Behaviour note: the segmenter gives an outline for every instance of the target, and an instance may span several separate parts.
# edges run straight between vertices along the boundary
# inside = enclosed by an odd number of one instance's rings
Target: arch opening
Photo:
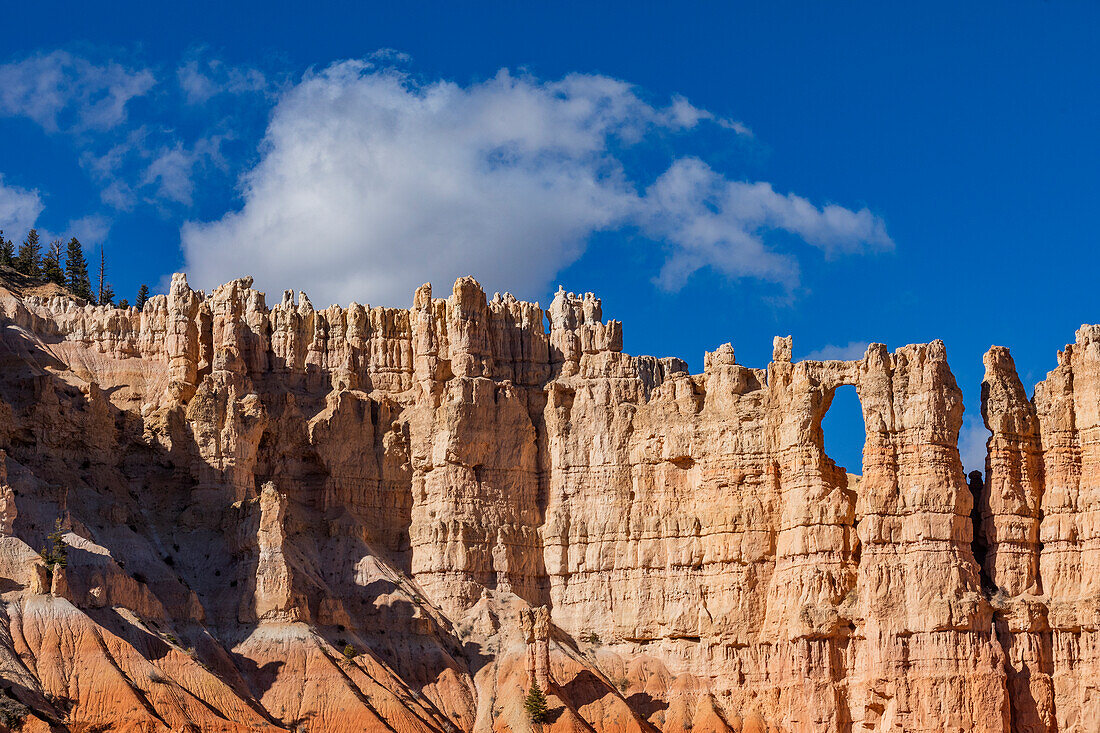
[[[862,409],[856,389],[853,385],[843,385],[836,388],[821,424],[825,454],[838,466],[844,468],[847,473],[863,476],[863,451],[866,440],[866,433]]]

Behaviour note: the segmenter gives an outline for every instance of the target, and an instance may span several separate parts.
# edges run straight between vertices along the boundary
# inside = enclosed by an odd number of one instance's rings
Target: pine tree
[[[113,305],[114,293],[105,279],[106,269],[105,251],[101,244],[100,249],[100,259],[98,275],[98,285],[96,299],[97,305]]]
[[[111,285],[103,281],[99,289],[97,304],[100,305],[105,305],[114,306],[114,302],[115,294]]]
[[[4,238],[2,229],[0,231],[0,265],[13,267],[15,259],[15,251],[13,242]]]
[[[42,275],[49,281],[61,286],[66,284],[65,274],[62,268],[61,260],[63,243],[59,240],[54,240],[49,246],[42,264]]]
[[[140,311],[143,310],[145,304],[149,298],[149,289],[146,284],[142,284],[139,289],[135,303],[135,307]]]
[[[33,227],[20,247],[15,266],[17,270],[30,277],[35,278],[40,277],[40,252],[41,248],[37,230]]]
[[[76,296],[88,301],[92,301],[92,295],[87,264],[80,241],[73,237],[68,244],[66,254],[66,263],[65,268],[68,289]]]
[[[47,536],[47,545],[40,551],[40,555],[45,564],[48,578],[52,578],[55,568],[63,568],[67,566],[67,547],[65,542],[61,519],[57,518],[55,522],[55,530]]]
[[[130,307],[128,299],[122,299],[118,302],[117,307],[121,309],[127,309]]]
[[[537,682],[533,682],[524,702],[524,708],[531,723],[537,725],[541,725],[547,721],[548,713],[547,699]]]

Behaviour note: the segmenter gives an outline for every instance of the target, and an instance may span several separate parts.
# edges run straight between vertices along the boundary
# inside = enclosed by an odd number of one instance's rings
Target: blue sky
[[[479,11],[441,3],[269,3],[110,4],[111,10],[44,3],[5,8],[6,41],[0,62],[0,226],[14,239],[32,222],[52,236],[76,234],[89,246],[106,246],[113,286],[123,298],[183,267],[199,287],[251,273],[273,301],[284,287],[304,288],[321,306],[336,300],[407,305],[414,284],[430,279],[444,295],[454,274],[469,271],[488,286],[547,304],[557,285],[602,296],[605,316],[622,320],[627,351],[679,356],[700,371],[703,351],[730,340],[742,364],[764,366],[775,334],[794,334],[795,356],[855,354],[870,340],[896,346],[942,337],[967,403],[963,460],[978,469],[984,435],[978,414],[983,352],[993,343],[1009,346],[1028,387],[1055,365],[1055,355],[1081,323],[1100,320],[1093,278],[1099,193],[1098,7],[1094,2],[901,3],[720,3],[482,3]],[[862,438],[853,395],[841,395],[826,424],[828,447],[839,462],[856,470]]]

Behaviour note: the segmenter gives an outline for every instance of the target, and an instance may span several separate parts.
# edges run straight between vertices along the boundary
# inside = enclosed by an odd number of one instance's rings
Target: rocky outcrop
[[[521,610],[519,618],[526,646],[526,666],[528,685],[538,685],[541,690],[551,689],[552,681],[550,675],[549,651],[550,639],[550,611],[545,605],[533,608],[526,607]]]
[[[1014,718],[1022,731],[1089,730],[1100,717],[1100,689],[1094,673],[1100,663],[1100,587],[1095,570],[1100,562],[1100,495],[1097,490],[1100,431],[1100,327],[1086,325],[1077,331],[1075,342],[1058,354],[1058,365],[1035,389],[1033,398],[1028,401],[1007,350],[995,346],[986,356],[983,411],[991,433],[987,463],[987,488],[982,497],[982,522],[989,559],[987,565],[998,611],[998,631],[1009,658],[1009,676]]]
[[[37,725],[120,730],[502,731],[530,729],[522,701],[533,680],[548,692],[552,730],[645,731],[1085,731],[1100,717],[1094,672],[1100,652],[1098,493],[1091,485],[1100,458],[1100,328],[1085,326],[1029,400],[1005,348],[987,354],[982,411],[991,434],[986,475],[968,487],[956,447],[964,407],[941,341],[889,350],[879,343],[853,361],[792,361],[792,339],[776,338],[767,368],[740,366],[729,343],[705,355],[703,373],[690,374],[684,361],[623,354],[621,323],[605,320],[598,298],[558,291],[548,309],[504,295],[487,298],[473,278],[461,278],[443,300],[422,285],[409,310],[358,305],[317,310],[305,295],[288,292],[272,308],[246,277],[201,294],[176,275],[167,294],[127,311],[0,291],[0,538],[0,669],[6,692]],[[851,474],[826,455],[821,425],[839,387],[858,392],[866,433],[862,476]],[[47,569],[37,552],[59,518],[65,527],[66,567]]]

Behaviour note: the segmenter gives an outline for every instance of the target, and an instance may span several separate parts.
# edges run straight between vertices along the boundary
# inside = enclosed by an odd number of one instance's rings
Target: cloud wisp
[[[0,114],[7,116],[24,116],[34,121],[48,132],[62,131],[76,133],[108,130],[126,122],[128,102],[146,94],[154,86],[155,78],[149,69],[131,69],[112,61],[100,64],[63,50],[57,50],[47,54],[39,54],[0,66]]]
[[[207,287],[239,274],[243,261],[263,288],[306,287],[322,301],[407,302],[414,287],[427,279],[444,286],[461,274],[474,274],[491,290],[508,288],[521,295],[538,296],[558,271],[580,258],[592,233],[630,228],[640,232],[667,253],[656,283],[664,289],[677,290],[698,270],[711,267],[729,278],[757,278],[790,289],[799,282],[798,257],[771,244],[769,232],[786,231],[830,257],[893,247],[882,221],[866,209],[855,211],[834,204],[820,207],[797,195],[778,193],[769,183],[732,181],[695,158],[672,159],[667,170],[647,187],[626,163],[622,152],[712,123],[744,136],[749,130],[675,97],[666,107],[649,103],[628,83],[598,75],[573,74],[552,82],[502,71],[487,81],[464,86],[446,81],[421,82],[397,69],[348,60],[307,76],[284,92],[273,110],[258,164],[242,178],[243,207],[213,222],[188,222],[180,232],[187,265],[196,282]]]
[[[86,57],[66,50],[34,54],[0,66],[0,117],[21,117],[36,123],[47,135],[64,137],[75,149],[81,166],[99,190],[101,202],[116,210],[129,211],[140,205],[149,205],[164,213],[193,207],[197,191],[220,175],[222,188],[228,188],[234,178],[222,144],[242,136],[260,137],[263,123],[242,123],[242,116],[262,117],[271,106],[276,85],[256,68],[227,64],[199,49],[190,53],[174,72],[178,83],[166,83],[173,73],[162,68],[125,65],[103,57],[102,51]],[[241,157],[252,154],[239,145]]]
[[[870,344],[866,341],[852,341],[845,345],[826,345],[807,354],[804,359],[810,361],[823,361],[838,360],[849,361],[862,359],[865,355],[867,349]]]
[[[30,229],[38,224],[38,220],[45,207],[38,190],[28,190],[17,186],[6,184],[0,174],[0,232],[4,233],[4,238],[20,244]],[[75,236],[87,246],[102,243],[105,239],[112,222],[101,214],[92,214],[79,218],[70,220],[61,232],[54,232],[38,226],[41,242],[49,242],[55,239],[66,239]]]
[[[971,415],[966,417],[960,430],[959,443],[960,456],[964,469],[968,473],[972,471],[985,471],[985,464],[987,453],[987,442],[991,434],[980,417]]]
[[[178,84],[188,105],[201,105],[214,97],[223,94],[235,95],[267,92],[269,88],[269,80],[263,72],[253,67],[230,65],[219,59],[208,57],[201,48],[192,52],[176,71]]]
[[[6,239],[15,239],[21,236],[35,224],[44,207],[41,197],[37,190],[28,190],[17,186],[6,184],[0,174],[0,230],[4,230]]]

